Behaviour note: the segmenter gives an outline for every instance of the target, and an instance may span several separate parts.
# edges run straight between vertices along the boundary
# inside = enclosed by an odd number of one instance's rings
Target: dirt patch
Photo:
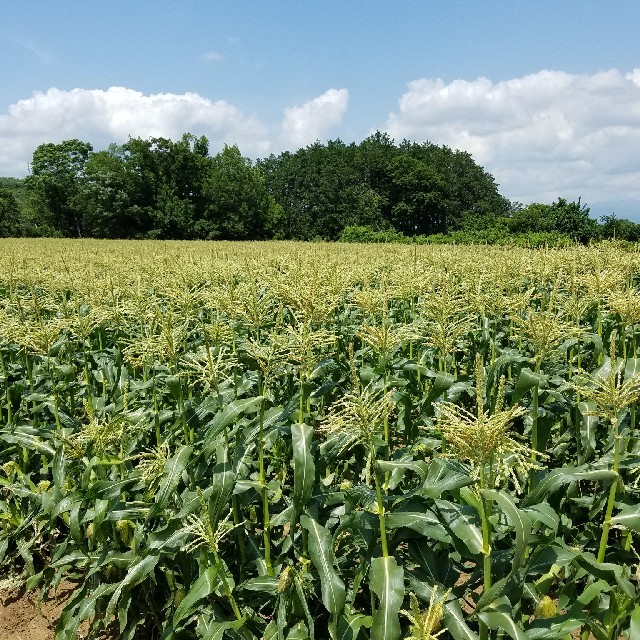
[[[43,603],[39,609],[37,600],[38,596],[37,591],[26,593],[22,590],[13,591],[0,594],[0,640],[54,640],[55,635],[54,630],[58,618],[68,598],[73,591],[74,585],[70,583],[62,583],[56,596]]]

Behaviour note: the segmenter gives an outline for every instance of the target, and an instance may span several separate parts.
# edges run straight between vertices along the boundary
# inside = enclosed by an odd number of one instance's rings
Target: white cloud
[[[263,155],[270,150],[267,127],[259,120],[246,114],[224,100],[213,101],[195,93],[175,94],[167,93],[147,95],[124,87],[112,87],[105,91],[80,89],[65,91],[53,88],[45,92],[35,92],[31,97],[11,105],[7,115],[0,115],[0,175],[21,176],[27,172],[27,165],[36,147],[43,142],[59,142],[65,139],[76,138],[92,143],[96,149],[105,147],[112,142],[123,143],[129,137],[166,137],[176,140],[185,132],[207,136],[214,151],[225,144],[237,144],[244,155]]]
[[[617,70],[581,75],[545,70],[523,77],[495,83],[483,77],[473,81],[456,80],[448,84],[438,79],[420,79],[409,83],[406,93],[399,100],[398,110],[390,115],[384,127],[395,139],[427,140],[470,152],[476,161],[493,174],[503,194],[512,199],[524,202],[552,200],[559,196],[574,198],[580,196],[587,202],[640,198],[640,159],[637,151],[640,147],[640,68],[625,75]]]
[[[222,56],[219,52],[215,51],[209,51],[204,54],[204,58],[206,62],[214,63],[218,62],[222,60]]]
[[[285,109],[282,124],[282,139],[284,147],[296,149],[308,145],[316,140],[325,138],[332,127],[341,123],[348,106],[349,96],[348,90],[344,88],[339,90],[331,88],[324,93],[301,105]]]

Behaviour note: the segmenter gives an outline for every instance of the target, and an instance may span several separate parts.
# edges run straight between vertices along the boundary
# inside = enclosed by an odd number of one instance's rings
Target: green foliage
[[[600,220],[600,233],[603,238],[631,242],[640,242],[640,224],[624,219],[620,219],[614,213],[604,216]]]
[[[638,252],[622,253],[617,243],[535,250],[513,246],[359,245],[284,243],[233,243],[22,240],[0,240],[0,587],[18,583],[44,598],[65,578],[75,585],[56,625],[57,640],[73,640],[82,628],[89,638],[302,638],[496,640],[503,638],[564,640],[576,632],[602,640],[635,639],[639,628],[640,434],[636,420],[640,387]]]
[[[509,228],[514,233],[527,233],[531,232],[540,233],[558,233],[566,235],[579,242],[586,243],[599,237],[597,221],[589,217],[589,207],[580,204],[580,199],[576,202],[568,202],[560,197],[557,202],[550,205],[534,203],[515,211],[509,220]]]
[[[339,238],[339,242],[377,243],[404,243],[409,242],[412,240],[400,232],[394,230],[378,231],[369,226],[359,225],[351,225],[344,228]]]
[[[208,139],[185,133],[180,140],[130,138],[125,144],[94,152],[90,144],[77,140],[41,145],[33,152],[32,173],[24,181],[0,177],[0,187],[15,197],[19,212],[5,192],[3,208],[6,221],[2,233],[26,236],[49,236],[116,238],[261,240],[280,239],[379,242],[449,243],[461,244],[512,244],[522,246],[561,246],[575,240],[584,244],[602,238],[633,242],[640,240],[639,224],[605,215],[601,225],[589,217],[589,207],[562,199],[549,205],[536,203],[525,206],[509,203],[500,193],[494,179],[465,152],[427,142],[420,144],[405,140],[398,144],[385,133],[376,132],[358,144],[333,140],[251,162],[234,144],[210,156]]]
[[[92,145],[73,138],[58,144],[47,143],[41,145],[34,151],[31,167],[32,173],[24,180],[31,197],[32,206],[37,217],[42,223],[67,237],[82,237],[84,233],[83,214],[79,198],[86,163],[92,150]]]
[[[18,202],[11,190],[0,187],[0,237],[6,237],[17,236],[21,235],[20,220],[20,211]]]

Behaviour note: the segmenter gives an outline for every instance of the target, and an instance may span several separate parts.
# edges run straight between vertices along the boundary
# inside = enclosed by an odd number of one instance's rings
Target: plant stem
[[[612,482],[609,493],[602,532],[597,559],[598,562],[604,562],[606,550],[611,523],[611,519],[617,491],[619,464],[619,444],[618,446],[619,432],[618,421],[615,419],[612,421],[614,425],[614,460],[613,469],[616,475]]]
[[[374,469],[374,478],[376,489],[379,520],[380,528],[380,535],[382,554],[384,558],[388,557],[388,546],[386,532],[386,522],[382,490],[378,470],[374,453],[372,449],[371,456]]]

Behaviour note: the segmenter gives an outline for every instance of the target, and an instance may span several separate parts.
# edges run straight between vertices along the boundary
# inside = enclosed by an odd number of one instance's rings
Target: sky
[[[467,151],[496,179],[501,193],[512,201],[549,203],[559,197],[585,202],[598,215],[609,213],[640,220],[640,6],[637,0],[374,0],[139,0],[79,1],[5,0],[0,23],[0,176],[24,177],[36,146],[77,137],[98,149],[136,137],[162,136],[177,139],[185,132],[207,136],[214,154],[226,144],[237,144],[243,155],[254,159],[330,139],[358,142],[376,130],[386,131],[396,140],[428,141]]]

